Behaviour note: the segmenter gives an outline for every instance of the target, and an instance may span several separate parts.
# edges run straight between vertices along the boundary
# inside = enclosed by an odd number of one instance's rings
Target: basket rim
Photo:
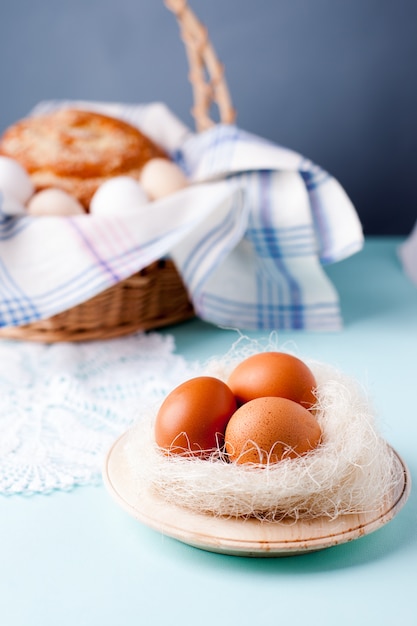
[[[160,292],[159,302],[154,303],[154,313],[143,318],[137,315],[126,321],[126,315],[121,315],[119,323],[107,323],[111,316],[106,316],[105,306],[98,315],[100,323],[95,326],[91,321],[97,301],[97,296],[45,320],[41,320],[22,326],[8,326],[0,329],[0,338],[31,340],[52,343],[60,341],[81,341],[93,339],[106,339],[178,323],[195,317],[194,307],[181,277],[174,264],[165,264],[162,268],[158,261],[143,270],[157,273],[158,288]],[[204,131],[218,124],[212,118],[213,107],[217,107],[221,124],[233,124],[236,116],[225,76],[224,66],[220,61],[209,38],[207,30],[188,5],[187,0],[163,0],[166,7],[175,15],[187,56],[189,68],[188,78],[192,88],[193,102],[191,113],[194,119],[197,132]],[[146,291],[146,296],[155,289],[155,282],[143,280],[143,272],[135,272],[132,276],[106,290],[106,295],[120,300],[120,290],[125,286],[121,284],[128,281],[132,291]],[[79,323],[74,324],[74,314],[85,310],[89,319],[87,326]]]

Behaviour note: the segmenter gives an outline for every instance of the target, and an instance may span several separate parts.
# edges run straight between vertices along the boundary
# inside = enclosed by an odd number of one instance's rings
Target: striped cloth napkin
[[[177,265],[199,317],[217,325],[245,329],[280,329],[337,330],[343,326],[338,293],[322,268],[360,250],[363,244],[363,233],[357,213],[341,185],[329,174],[299,154],[244,131],[233,125],[218,125],[202,133],[194,134],[163,104],[132,105],[53,101],[39,104],[31,114],[43,113],[58,106],[79,106],[118,116],[135,125],[164,147],[190,178],[191,186],[140,210],[137,214],[111,217],[85,215],[70,217],[10,217],[1,212],[1,189],[0,194],[0,326],[19,325],[46,318],[75,306],[159,259],[169,255]]]

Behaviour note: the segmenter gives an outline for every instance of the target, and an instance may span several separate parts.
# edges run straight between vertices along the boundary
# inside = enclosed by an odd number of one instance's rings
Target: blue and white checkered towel
[[[233,125],[218,125],[200,134],[191,133],[163,104],[130,105],[77,102],[47,102],[39,104],[33,114],[68,105],[94,109],[118,116],[136,125],[167,149],[193,182],[189,187],[142,209],[137,214],[114,217],[86,215],[70,217],[9,217],[2,215],[0,193],[0,326],[20,325],[48,317],[77,305],[162,257],[169,256],[175,261],[191,296],[196,312],[202,319],[219,325],[245,329],[290,329],[339,330],[342,324],[338,294],[323,270],[322,265],[338,261],[358,251],[363,245],[362,228],[354,207],[340,184],[326,172],[297,153],[245,132]]]

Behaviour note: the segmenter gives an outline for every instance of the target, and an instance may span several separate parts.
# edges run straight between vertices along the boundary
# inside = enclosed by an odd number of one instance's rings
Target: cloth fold
[[[303,156],[231,125],[218,125],[202,133],[194,134],[163,104],[132,105],[53,101],[40,103],[31,114],[37,115],[59,106],[76,106],[97,110],[120,117],[137,126],[165,148],[190,179],[190,187],[140,209],[137,214],[109,217],[86,215],[70,217],[8,217],[0,213],[0,325],[19,325],[54,315],[88,299],[160,258],[170,256],[176,262],[198,315],[207,322],[244,329],[294,329],[337,330],[343,326],[338,294],[321,266],[341,260],[358,251],[364,245],[361,224],[351,201],[338,181]]]
[[[405,273],[415,286],[417,286],[417,221],[408,236],[398,248],[398,255]]]

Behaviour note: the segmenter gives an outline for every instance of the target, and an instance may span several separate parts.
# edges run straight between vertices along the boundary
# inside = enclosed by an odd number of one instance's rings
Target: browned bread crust
[[[121,120],[91,111],[68,108],[60,109],[44,115],[24,118],[8,128],[0,139],[0,154],[16,159],[28,171],[36,190],[52,187],[60,188],[75,196],[87,211],[92,196],[98,187],[109,178],[120,175],[127,175],[138,179],[141,171],[146,162],[156,157],[169,158],[164,151],[136,128]]]

